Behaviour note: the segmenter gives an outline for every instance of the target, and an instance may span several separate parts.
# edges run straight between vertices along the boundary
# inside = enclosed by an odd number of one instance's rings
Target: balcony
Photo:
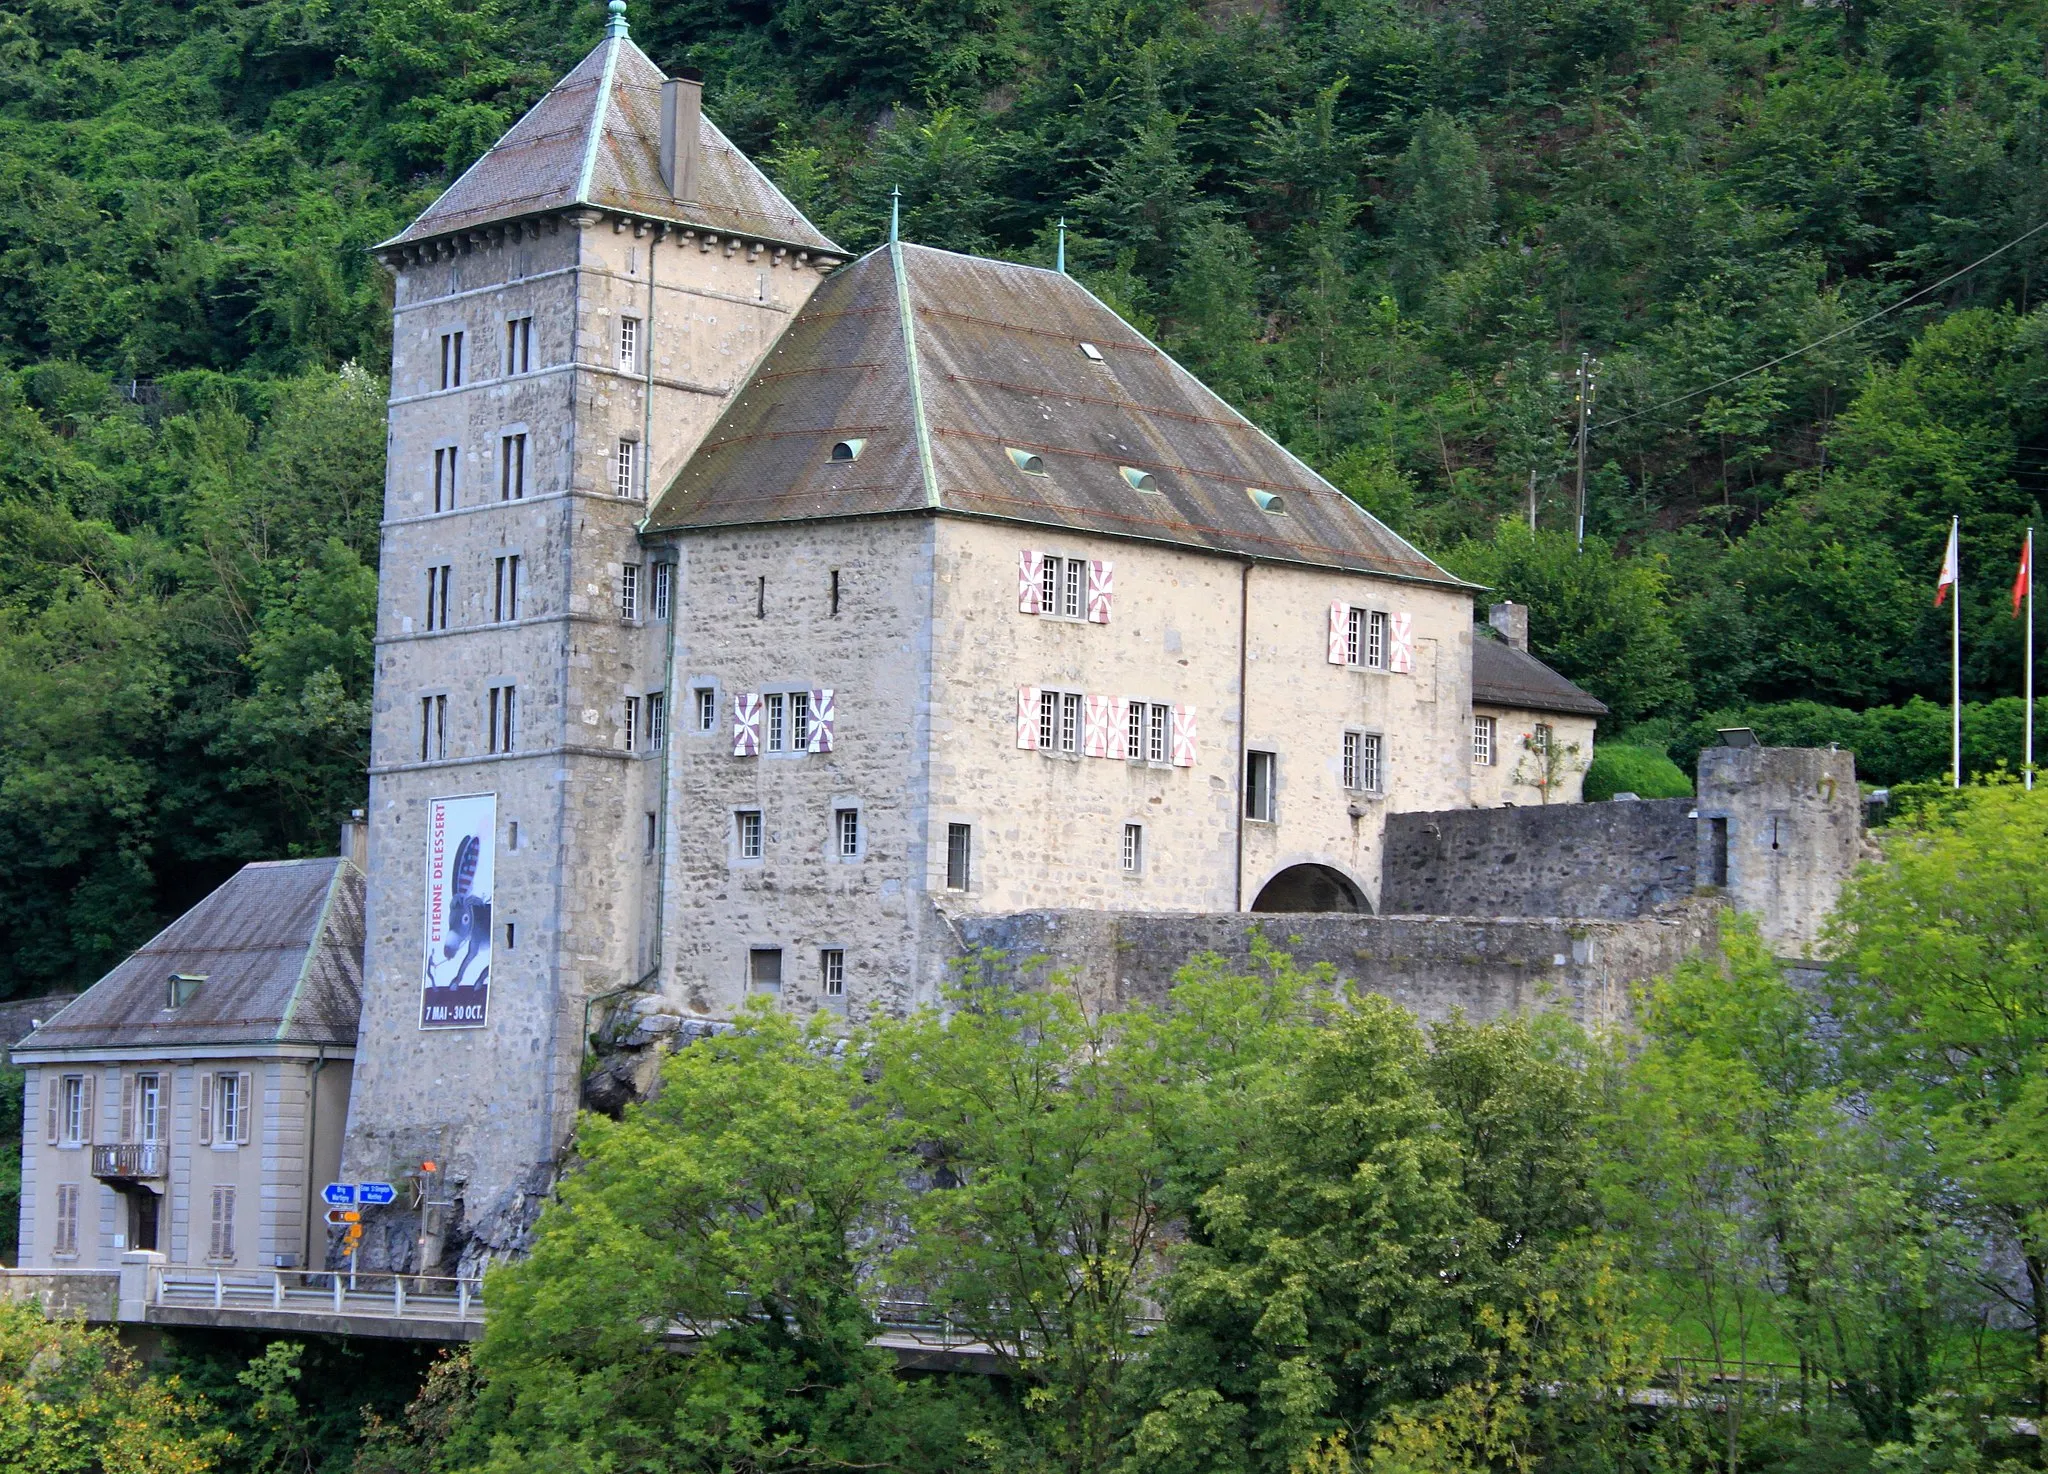
[[[160,1179],[165,1176],[168,1153],[164,1142],[120,1145],[98,1145],[92,1148],[92,1176],[105,1181],[139,1181]]]

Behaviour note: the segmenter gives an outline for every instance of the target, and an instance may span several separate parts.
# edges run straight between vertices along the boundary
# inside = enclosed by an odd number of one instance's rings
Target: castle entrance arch
[[[1315,863],[1302,863],[1283,869],[1271,878],[1260,891],[1250,909],[1256,913],[1338,913],[1369,914],[1371,908],[1355,884],[1335,868]]]

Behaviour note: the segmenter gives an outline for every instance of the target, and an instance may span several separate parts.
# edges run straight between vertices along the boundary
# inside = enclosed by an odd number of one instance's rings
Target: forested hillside
[[[1949,515],[1965,519],[1965,688],[1982,699],[2016,691],[2021,645],[2003,603],[2021,533],[2048,487],[2048,231],[1917,297],[2048,219],[2043,7],[2038,1],[1356,0],[683,0],[630,11],[635,37],[664,67],[701,69],[712,114],[843,245],[873,245],[899,185],[907,235],[932,244],[1048,261],[1062,215],[1075,271],[1351,494],[1457,569],[1532,602],[1538,651],[1600,693],[1641,739],[1684,746],[1701,716],[1796,697],[1859,711],[1946,689],[1946,620],[1928,606]],[[598,37],[601,8],[552,0],[35,1],[0,11],[0,991],[29,991],[88,978],[244,859],[328,846],[334,821],[363,795],[381,448],[386,285],[364,248],[397,230]],[[1575,374],[1584,353],[1599,360],[1585,554],[1570,550]],[[1809,737],[1844,718],[1801,709]]]

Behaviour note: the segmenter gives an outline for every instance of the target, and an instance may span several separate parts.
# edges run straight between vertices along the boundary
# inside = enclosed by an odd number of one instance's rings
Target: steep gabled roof
[[[1548,713],[1605,716],[1609,710],[1603,703],[1532,655],[1507,644],[1483,627],[1475,627],[1472,668],[1472,698],[1475,705],[1492,705]]]
[[[1275,559],[1464,586],[1310,470],[1064,273],[904,244],[879,248],[830,276],[800,311],[716,426],[658,499],[645,528],[650,532],[935,509]],[[857,460],[831,460],[834,441],[864,439]],[[1020,471],[1011,450],[1040,457],[1044,475]],[[1261,510],[1252,492],[1278,497],[1283,513]],[[1132,486],[1125,469],[1151,478],[1151,491]]]
[[[487,224],[579,205],[608,209],[825,252],[838,250],[706,116],[701,119],[697,202],[674,201],[661,180],[659,145],[660,98],[664,75],[627,36],[622,22],[439,197],[418,219],[384,246],[400,245]]]
[[[248,864],[17,1045],[23,1051],[148,1046],[174,1047],[287,1043],[352,1045],[357,1035],[364,945],[364,877],[343,859],[328,858]],[[168,984],[173,973],[205,979],[182,1008],[168,1008]]]

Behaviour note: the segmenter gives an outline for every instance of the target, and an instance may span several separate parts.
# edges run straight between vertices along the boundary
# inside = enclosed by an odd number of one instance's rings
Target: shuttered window
[[[59,1184],[56,1189],[56,1221],[52,1253],[61,1256],[75,1256],[78,1252],[80,1188],[79,1184]]]
[[[211,1191],[211,1209],[207,1258],[216,1261],[231,1261],[235,1256],[235,1222],[236,1188],[232,1186],[215,1186]]]

